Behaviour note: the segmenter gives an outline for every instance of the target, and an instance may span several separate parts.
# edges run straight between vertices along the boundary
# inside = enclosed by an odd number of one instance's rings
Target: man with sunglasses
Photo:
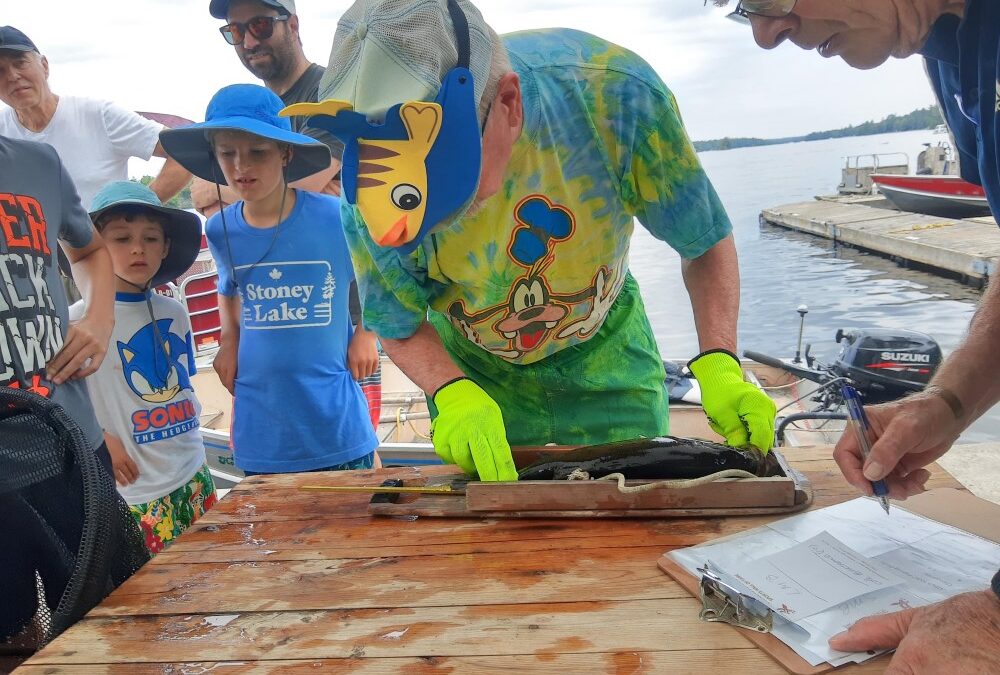
[[[209,9],[211,16],[229,22],[220,28],[223,38],[233,46],[243,65],[288,105],[301,102],[316,102],[319,82],[326,71],[323,67],[308,60],[304,53],[299,33],[299,21],[294,0],[212,0]],[[353,281],[349,293],[351,317],[355,330],[348,348],[348,364],[353,376],[359,381],[368,399],[373,425],[377,428],[381,405],[381,378],[380,359],[376,335],[361,325],[361,308],[356,285]],[[329,133],[319,129],[306,127],[304,118],[292,118],[292,129],[321,141],[330,147],[334,158],[329,168],[292,184],[296,188],[340,196],[339,174],[341,145]]]
[[[323,67],[308,60],[304,53],[299,32],[299,20],[293,0],[212,0],[209,7],[210,14],[215,18],[227,21],[219,30],[225,40],[235,48],[236,53],[243,65],[269,89],[278,95],[286,105],[306,101],[316,101],[318,86],[325,71]],[[293,187],[339,195],[339,163],[335,158],[329,169],[297,183]],[[302,120],[292,120],[293,130],[304,133],[325,143],[335,151],[334,158],[339,155],[339,145],[328,133],[315,129],[304,129]]]
[[[1000,214],[1000,172],[997,139],[1000,128],[1000,2],[989,0],[741,0],[731,16],[751,24],[755,41],[768,50],[786,41],[829,58],[837,55],[854,68],[875,68],[891,57],[904,58],[919,54],[924,57],[929,77],[959,152],[962,178],[983,186],[994,214]],[[867,460],[863,459],[854,434],[844,434],[833,453],[846,478],[858,489],[871,495],[871,480],[886,479],[892,497],[899,499],[921,492],[929,474],[924,467],[945,454],[965,428],[1000,400],[1000,367],[996,366],[1000,331],[1000,284],[993,281],[985,292],[965,340],[940,367],[926,390],[896,402],[866,409],[877,439]],[[830,642],[835,649],[861,651],[877,648],[896,648],[890,672],[1000,673],[1000,571],[989,590],[964,594],[934,605],[862,620]]]

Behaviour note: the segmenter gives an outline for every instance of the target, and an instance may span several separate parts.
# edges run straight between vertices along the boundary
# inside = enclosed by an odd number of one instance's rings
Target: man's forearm
[[[114,276],[111,260],[100,235],[95,229],[90,244],[81,249],[65,248],[67,256],[70,261],[74,278],[85,304],[87,316],[102,321],[112,321],[114,308]]]
[[[957,396],[965,411],[962,421],[967,426],[1000,400],[1000,379],[996,375],[996,370],[992,365],[1000,348],[1000,282],[993,281],[989,286],[981,299],[979,307],[970,324],[968,335],[961,345],[942,363],[932,382],[949,390]]]
[[[150,188],[164,204],[181,191],[191,178],[191,174],[172,158],[167,158],[160,172],[150,184]]]
[[[341,165],[339,161],[334,158],[328,168],[294,182],[290,184],[290,187],[312,192],[317,192],[339,196],[340,194],[340,185],[339,181],[332,182],[334,178],[338,175]]]
[[[405,375],[431,397],[441,386],[450,381],[464,376],[445,349],[437,333],[429,323],[424,322],[411,337],[399,340],[381,338],[381,343],[384,350]]]
[[[682,261],[682,273],[691,301],[696,329],[698,334],[700,351],[715,349],[725,349],[735,353],[737,346],[736,333],[740,296],[740,284],[737,255],[732,237],[730,234],[698,258]]]

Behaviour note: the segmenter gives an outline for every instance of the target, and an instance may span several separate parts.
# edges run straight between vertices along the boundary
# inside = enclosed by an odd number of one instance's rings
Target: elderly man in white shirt
[[[47,143],[54,147],[77,187],[83,204],[87,205],[100,188],[111,181],[127,179],[127,163],[130,156],[148,160],[151,156],[167,157],[157,140],[162,125],[107,101],[82,97],[56,95],[49,86],[49,63],[30,39],[21,30],[4,25],[0,30],[0,99],[10,108],[0,111],[0,133],[6,137]],[[168,157],[163,168],[150,186],[162,201],[167,201],[181,190],[190,178],[190,174]]]

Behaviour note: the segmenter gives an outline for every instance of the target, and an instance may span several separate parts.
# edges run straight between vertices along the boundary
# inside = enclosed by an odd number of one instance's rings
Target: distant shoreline
[[[693,146],[697,152],[713,151],[773,145],[845,137],[870,135],[918,130],[933,129],[944,122],[943,118],[938,107],[935,105],[913,111],[905,115],[891,115],[878,122],[871,121],[834,130],[814,132],[805,135],[766,139],[747,137],[725,138],[702,141],[694,141]]]

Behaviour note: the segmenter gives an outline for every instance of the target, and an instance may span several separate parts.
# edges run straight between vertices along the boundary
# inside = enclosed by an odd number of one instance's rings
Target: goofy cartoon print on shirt
[[[575,217],[567,208],[553,203],[543,195],[531,195],[518,203],[514,213],[516,224],[507,248],[507,254],[512,261],[526,270],[512,285],[505,301],[472,314],[468,313],[463,299],[449,305],[448,313],[453,323],[469,339],[482,346],[478,333],[487,327],[477,326],[500,315],[488,328],[508,341],[507,349],[489,349],[491,353],[512,361],[541,347],[555,333],[560,339],[574,334],[585,337],[601,325],[625,277],[602,266],[596,272],[590,285],[578,291],[567,293],[554,292],[545,272],[556,259],[555,246],[572,238],[576,229]],[[595,301],[587,316],[557,331],[558,326],[570,313],[571,306],[591,300]]]

